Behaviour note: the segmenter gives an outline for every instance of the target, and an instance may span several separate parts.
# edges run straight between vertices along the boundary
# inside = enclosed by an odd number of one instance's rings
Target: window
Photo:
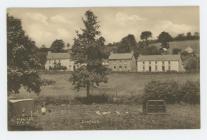
[[[171,70],[171,66],[169,64],[168,68],[169,72]]]
[[[143,72],[145,70],[145,66],[143,64]]]
[[[127,69],[127,66],[125,66],[125,69]]]
[[[149,61],[149,64],[151,64],[151,61]]]
[[[168,61],[169,66],[170,65],[170,61]]]
[[[143,61],[143,66],[145,63],[145,61]]]
[[[120,70],[122,67],[123,66],[119,66]]]
[[[116,69],[116,66],[114,66],[114,69]]]
[[[164,65],[164,61],[162,61],[162,65]]]
[[[157,64],[157,61],[155,61],[155,64]]]

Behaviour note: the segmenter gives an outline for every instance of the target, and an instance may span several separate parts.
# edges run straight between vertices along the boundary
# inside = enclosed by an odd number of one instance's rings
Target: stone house
[[[114,53],[112,52],[109,57],[108,63],[109,67],[112,71],[123,72],[136,72],[136,60],[133,54],[133,52],[127,53]]]

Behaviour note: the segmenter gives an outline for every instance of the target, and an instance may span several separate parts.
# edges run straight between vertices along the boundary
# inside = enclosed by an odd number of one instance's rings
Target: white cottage
[[[73,71],[75,67],[74,62],[75,61],[72,61],[70,57],[70,53],[69,52],[67,53],[53,53],[49,51],[47,56],[47,60],[45,65],[45,69],[47,70],[51,70],[50,69],[55,67],[55,65],[59,64],[59,65],[64,66],[68,69],[65,70],[69,71]]]
[[[170,71],[183,72],[185,71],[180,55],[141,55],[138,57],[137,64],[137,72],[166,72]]]

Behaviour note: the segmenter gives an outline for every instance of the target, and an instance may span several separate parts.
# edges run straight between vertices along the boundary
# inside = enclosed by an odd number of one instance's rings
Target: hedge
[[[193,104],[199,103],[200,101],[200,97],[199,82],[189,81],[188,81],[183,84],[178,84],[178,82],[174,81],[168,81],[164,82],[160,81],[152,81],[145,85],[145,89],[144,90],[145,92],[143,98],[144,101],[149,100],[160,100],[160,99],[164,100],[168,103],[178,103],[183,102]]]

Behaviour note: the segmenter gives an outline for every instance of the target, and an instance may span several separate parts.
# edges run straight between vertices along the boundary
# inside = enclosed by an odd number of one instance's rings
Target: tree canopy
[[[19,93],[19,89],[22,87],[26,88],[28,92],[35,91],[33,92],[38,93],[40,92],[41,80],[37,72],[37,70],[40,66],[39,60],[37,56],[37,52],[38,48],[36,46],[34,41],[33,41],[26,35],[24,30],[22,29],[22,25],[21,20],[9,15],[7,15],[7,56],[8,76],[8,94],[15,93]]]
[[[158,37],[158,40],[161,44],[163,48],[167,48],[168,50],[169,46],[169,42],[172,41],[172,37],[168,32],[164,32],[164,31],[160,33]]]
[[[144,41],[145,46],[148,46],[149,45],[148,38],[152,37],[152,35],[151,31],[143,31],[140,36],[140,39]]]
[[[64,41],[60,39],[57,39],[53,41],[50,48],[51,51],[56,53],[61,52],[65,51],[63,50],[65,46],[65,45]]]
[[[100,26],[98,23],[97,18],[91,10],[85,12],[85,16],[82,19],[85,28],[81,29],[81,33],[80,34],[77,30],[76,35],[78,36],[74,39],[74,43],[72,47],[72,57],[76,64],[78,63],[82,66],[79,68],[75,69],[72,73],[71,79],[73,83],[75,89],[79,90],[81,87],[86,88],[87,97],[89,97],[90,93],[90,87],[95,85],[94,84],[98,86],[100,82],[107,82],[107,77],[106,77],[109,71],[106,67],[104,67],[102,63],[103,61],[107,56],[104,52],[104,45],[105,39],[101,36],[101,32],[99,30]]]

